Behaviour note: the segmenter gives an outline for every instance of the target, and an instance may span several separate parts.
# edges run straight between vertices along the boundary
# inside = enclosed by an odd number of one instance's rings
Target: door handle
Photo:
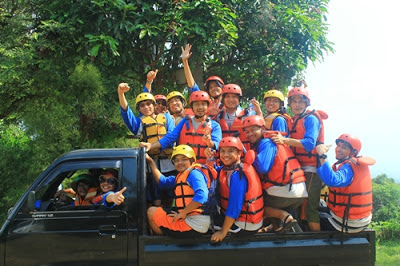
[[[116,225],[100,225],[99,227],[99,231],[101,235],[105,235],[114,234],[116,233]]]

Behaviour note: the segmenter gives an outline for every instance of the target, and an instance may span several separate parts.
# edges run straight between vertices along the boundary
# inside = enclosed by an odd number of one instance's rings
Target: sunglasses
[[[111,178],[99,177],[99,182],[101,183],[105,183],[105,182],[109,184],[110,185],[116,185],[118,182],[119,181],[115,178]]]
[[[167,106],[166,101],[162,100],[160,101],[156,101],[157,106],[158,105]]]

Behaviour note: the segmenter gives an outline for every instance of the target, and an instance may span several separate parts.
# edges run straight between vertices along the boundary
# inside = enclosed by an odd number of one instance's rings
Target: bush
[[[10,126],[2,124],[0,120],[0,154],[4,155],[0,161],[0,169],[2,169],[0,192],[0,222],[2,223],[6,217],[8,209],[14,205],[16,201],[25,191],[35,176],[31,173],[32,166],[29,162],[32,155],[31,144],[31,139],[27,137],[19,127],[15,126]]]
[[[395,183],[394,179],[390,178],[384,174],[378,176],[372,180],[373,190],[373,222],[387,221],[400,220],[400,184]]]
[[[400,222],[398,221],[381,221],[379,222],[375,222],[371,223],[371,227],[376,231],[376,237],[378,241],[378,242],[383,241],[396,240],[400,239]]]

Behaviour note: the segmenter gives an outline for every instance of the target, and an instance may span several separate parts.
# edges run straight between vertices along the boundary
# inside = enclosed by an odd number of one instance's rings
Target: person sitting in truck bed
[[[264,216],[268,219],[279,219],[279,225],[275,226],[276,233],[284,233],[292,228],[298,222],[289,212],[300,206],[308,195],[306,189],[304,173],[299,163],[288,146],[284,144],[275,144],[270,138],[278,133],[278,131],[269,131],[265,132],[265,120],[260,116],[256,115],[245,118],[242,125],[244,131],[248,139],[252,145],[252,150],[248,153],[255,152],[253,165],[261,179],[261,184],[264,191]],[[263,232],[274,230],[272,225],[262,229]]]
[[[117,192],[118,184],[118,178],[117,180],[118,172],[114,169],[106,169],[101,172],[99,179],[99,190],[97,194],[91,201],[92,204],[100,204],[104,205],[108,208],[112,208],[117,205],[119,205],[123,202],[125,198],[122,194],[126,189],[126,187]]]
[[[218,176],[221,213],[214,218],[214,228],[220,229],[211,236],[211,242],[220,242],[225,238],[228,232],[233,233],[237,236],[244,236],[257,233],[263,224],[263,219],[264,207],[262,190],[259,176],[251,164],[245,163],[241,164],[241,155],[243,151],[243,145],[239,138],[229,136],[222,139],[219,146],[219,156],[223,166],[214,166],[218,172]],[[207,150],[208,156],[215,156]]]
[[[327,212],[328,216],[321,218],[321,229],[325,231],[340,231],[348,233],[357,233],[367,228],[372,219],[373,198],[372,191],[372,186],[369,165],[375,164],[375,159],[363,156],[357,156],[361,148],[361,141],[355,136],[348,134],[342,134],[336,141],[336,147],[335,152],[337,161],[331,168],[327,160],[327,153],[331,145],[327,146],[323,144],[318,145],[316,149],[320,159],[321,166],[316,169],[322,180],[329,188]]]
[[[319,144],[324,142],[324,132],[325,130],[323,120],[327,119],[328,115],[324,112],[320,110],[307,110],[311,103],[308,91],[303,83],[304,87],[296,87],[291,89],[288,94],[288,104],[294,116],[292,117],[293,121],[289,128],[289,137],[283,137],[280,133],[271,138],[277,144],[286,144],[291,148],[295,156],[301,165],[305,175],[308,198],[304,202],[302,206],[300,216],[302,220],[306,221],[310,231],[320,231],[320,219],[318,210],[320,199],[321,180],[316,171],[319,163],[315,147]]]
[[[179,172],[177,176],[164,176],[157,168],[152,158],[146,154],[146,160],[152,172],[154,179],[159,185],[160,189],[172,187],[175,187],[175,192],[176,200],[174,208],[158,207],[150,207],[147,212],[148,219],[150,227],[154,234],[159,235],[167,235],[177,237],[195,237],[207,232],[210,225],[210,215],[204,215],[201,206],[208,200],[208,187],[210,182],[202,172],[194,167],[196,160],[196,156],[192,148],[187,145],[180,145],[173,149],[172,160],[177,171]]]

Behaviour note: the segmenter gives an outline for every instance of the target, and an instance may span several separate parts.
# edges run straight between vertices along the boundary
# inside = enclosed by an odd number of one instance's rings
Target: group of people
[[[135,115],[128,104],[124,94],[130,89],[128,83],[119,83],[118,92],[122,118],[131,132],[140,139],[140,146],[146,148],[148,165],[147,178],[148,221],[153,234],[192,237],[213,230],[211,241],[222,241],[229,232],[235,235],[242,235],[266,232],[285,233],[297,224],[299,220],[306,222],[301,226],[308,231],[337,230],[351,233],[360,231],[367,227],[372,218],[372,188],[368,166],[375,162],[372,158],[358,156],[361,148],[361,141],[353,135],[343,134],[336,141],[336,163],[331,167],[327,161],[327,153],[330,147],[324,144],[324,121],[328,116],[323,111],[309,110],[310,99],[306,86],[293,87],[288,94],[288,104],[293,116],[287,114],[284,104],[285,96],[279,90],[268,90],[263,99],[267,113],[263,114],[260,103],[254,98],[250,101],[254,110],[241,108],[242,90],[238,84],[226,84],[219,76],[210,76],[205,83],[205,90],[201,92],[192,75],[189,64],[192,46],[188,43],[181,51],[185,75],[190,93],[188,103],[180,91],[173,91],[165,95],[151,95],[151,86],[158,70],[148,72],[144,93],[137,94],[135,107],[139,114]],[[320,191],[323,184],[329,186],[329,195],[324,217],[320,221]],[[212,196],[217,198],[217,214],[210,214],[206,206],[213,200]],[[172,205],[163,203],[167,198],[175,198]],[[210,193],[216,184],[217,194]]]
[[[118,171],[110,168],[108,169],[99,169],[101,174],[98,174],[94,171],[83,174],[79,174],[74,178],[70,188],[60,190],[55,193],[54,198],[65,206],[78,206],[99,205],[103,205],[108,208],[112,208],[117,205],[120,205],[125,199],[123,193],[126,189],[125,187],[118,191]]]

